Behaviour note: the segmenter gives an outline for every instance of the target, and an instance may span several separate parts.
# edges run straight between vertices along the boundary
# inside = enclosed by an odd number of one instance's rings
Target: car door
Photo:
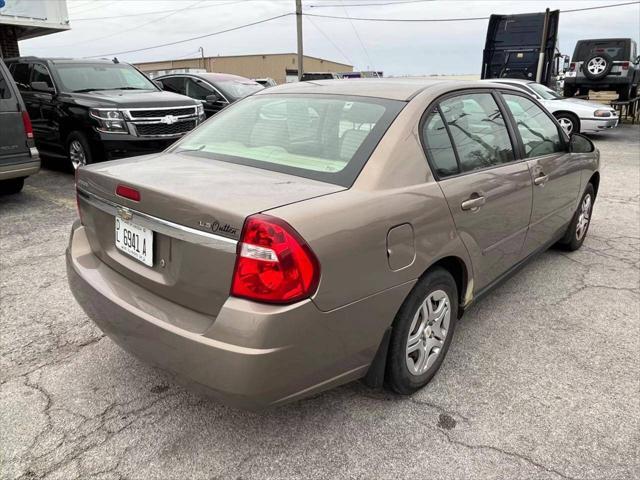
[[[531,213],[530,225],[523,253],[527,255],[543,247],[564,231],[575,211],[581,180],[581,163],[572,161],[572,156],[568,151],[568,143],[558,124],[546,110],[531,99],[516,92],[502,92],[502,97],[516,128],[521,145],[522,155],[527,161],[533,183],[533,205]]]
[[[47,66],[41,63],[34,63],[32,66],[31,76],[30,80],[32,85],[31,100],[34,110],[38,110],[38,114],[37,118],[33,120],[34,133],[37,139],[39,136],[40,143],[45,144],[48,151],[57,150],[64,151],[64,146],[60,144],[58,109],[56,105],[56,90],[51,75]],[[33,89],[33,83],[36,82],[46,84],[50,91],[40,91]]]
[[[186,95],[203,103],[205,113],[207,118],[217,113],[229,103],[226,100],[218,90],[203,80],[191,77],[186,78]],[[210,99],[213,96],[217,98],[214,100]]]
[[[12,85],[10,75],[0,60],[0,171],[3,166],[13,164],[29,156],[29,150],[18,96]]]
[[[517,159],[513,138],[494,94],[487,90],[475,90],[449,96],[440,101],[437,107],[428,113],[422,125],[422,135],[429,162],[447,201],[458,232],[466,247],[472,260],[474,274],[475,290],[479,291],[488,286],[520,260],[529,222],[532,200],[531,177],[526,163]]]

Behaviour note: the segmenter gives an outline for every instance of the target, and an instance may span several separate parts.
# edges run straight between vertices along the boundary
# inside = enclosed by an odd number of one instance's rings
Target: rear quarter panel
[[[456,256],[465,263],[470,279],[472,270],[466,249],[458,236],[447,204],[440,187],[431,174],[419,139],[418,126],[422,114],[438,90],[431,94],[420,94],[407,105],[389,128],[351,189],[345,191],[272,210],[267,213],[283,218],[303,236],[317,255],[321,265],[321,282],[313,300],[321,310],[328,311],[362,299],[398,285],[418,279],[430,265],[447,256]],[[409,223],[414,231],[413,245],[406,246],[415,249],[415,257],[412,263],[394,271],[389,264],[387,250],[387,234],[393,227]],[[401,306],[402,298],[398,300],[397,308]],[[389,317],[388,324],[394,319]]]

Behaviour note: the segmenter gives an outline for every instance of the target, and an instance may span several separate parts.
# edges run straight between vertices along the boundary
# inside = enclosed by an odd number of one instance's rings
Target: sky
[[[295,11],[295,0],[67,0],[71,30],[20,42],[21,55],[80,57],[117,56],[121,61],[136,62],[198,57],[201,46],[206,56],[296,52],[296,18],[291,15],[231,32],[169,46],[128,53],[120,53],[212,33]],[[354,65],[354,70],[377,69],[389,75],[479,74],[488,20],[444,22],[378,22],[312,17],[303,17],[304,54]],[[493,13],[510,14],[542,11],[546,8],[565,10],[620,3],[630,0],[496,1],[392,0],[303,0],[303,12],[309,14],[392,19],[429,19],[486,17]],[[562,53],[571,55],[577,39],[589,38],[630,37],[640,41],[640,3],[611,8],[560,14],[559,44]]]

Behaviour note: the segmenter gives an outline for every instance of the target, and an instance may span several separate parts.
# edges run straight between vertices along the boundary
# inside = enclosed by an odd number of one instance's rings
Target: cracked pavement
[[[432,383],[412,397],[404,398],[353,383],[285,407],[257,414],[232,410],[177,386],[168,374],[146,365],[119,349],[88,320],[67,289],[64,256],[70,226],[76,215],[72,175],[58,169],[45,169],[27,180],[23,194],[0,198],[0,476],[4,479],[128,479],[301,478],[568,479],[639,479],[640,473],[640,127],[628,125],[593,137],[603,156],[602,183],[584,248],[572,253],[551,250],[538,257],[472,308],[458,325],[449,354]]]

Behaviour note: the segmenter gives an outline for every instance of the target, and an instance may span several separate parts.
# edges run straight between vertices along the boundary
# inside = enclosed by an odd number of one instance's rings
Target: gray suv
[[[0,193],[17,193],[22,189],[25,177],[37,173],[40,167],[40,158],[34,143],[32,125],[24,103],[13,80],[4,63],[0,59]]]
[[[566,74],[564,82],[564,97],[573,97],[577,92],[581,95],[587,95],[589,90],[599,91],[608,90],[615,90],[618,94],[620,100],[628,100],[637,96],[637,89],[640,78],[640,59],[638,55],[636,42],[628,38],[614,38],[610,39],[591,39],[578,41],[575,48],[569,70]]]

